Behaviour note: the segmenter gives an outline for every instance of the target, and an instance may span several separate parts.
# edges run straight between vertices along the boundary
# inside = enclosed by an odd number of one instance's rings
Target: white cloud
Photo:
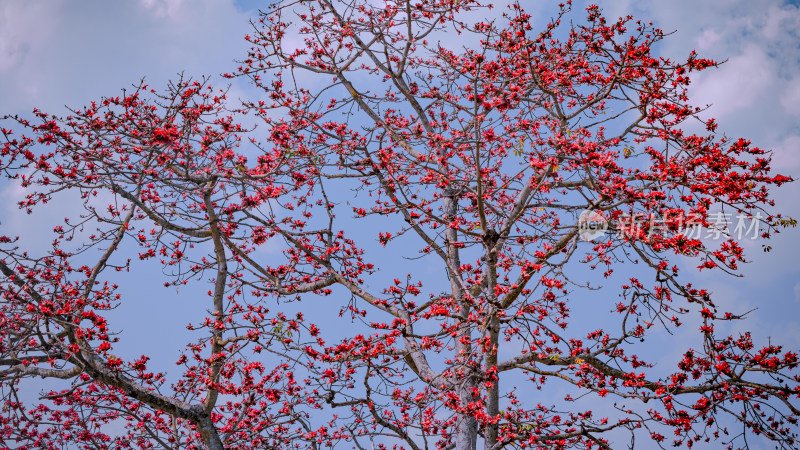
[[[800,171],[800,135],[793,134],[785,137],[773,147],[775,152],[772,162],[772,166],[778,170],[783,171],[790,171],[796,174]]]
[[[146,75],[152,87],[160,89],[183,70],[189,76],[216,75],[235,67],[233,59],[244,56],[247,44],[242,38],[250,29],[249,16],[235,8],[231,1],[201,0],[190,2],[179,0],[141,0],[137,3],[87,0],[79,5],[38,0],[0,2],[0,96],[3,100],[2,113],[29,113],[34,106],[49,112],[64,113],[63,105],[76,107],[104,96],[118,95],[121,88],[130,86]],[[225,85],[229,83],[218,79],[216,84]]]
[[[632,0],[606,0],[597,2],[602,9],[605,15],[611,19],[615,19],[619,17],[623,17],[634,12],[633,4]]]
[[[5,1],[0,4],[0,74],[3,78],[16,71],[29,60],[32,53],[52,42],[53,31],[57,27],[60,20],[54,12],[61,2],[56,1],[48,3],[38,2]],[[30,89],[30,84],[17,87],[25,91]]]
[[[715,30],[705,29],[697,38],[697,45],[699,50],[704,51],[712,49],[716,45],[717,45],[722,37],[722,35]]]
[[[785,86],[783,95],[781,95],[781,104],[787,113],[796,116],[800,116],[800,77],[796,77],[787,82]]]
[[[764,26],[762,30],[764,37],[770,40],[778,40],[785,41],[793,37],[797,37],[800,26],[800,8],[790,5],[786,5],[778,6],[774,5],[768,8]]]
[[[171,19],[179,18],[179,13],[182,5],[184,4],[183,0],[140,0],[140,4],[145,8],[153,13],[156,17],[160,18],[165,17]]]
[[[705,72],[696,77],[690,89],[690,98],[694,99],[694,103],[699,105],[712,104],[713,108],[710,114],[722,118],[748,109],[752,110],[755,102],[762,99],[769,94],[768,90],[773,86],[775,68],[774,63],[761,48],[754,45],[748,45],[740,54],[733,57],[719,69]]]

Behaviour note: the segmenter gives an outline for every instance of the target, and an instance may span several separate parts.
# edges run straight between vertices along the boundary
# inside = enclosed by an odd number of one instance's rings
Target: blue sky
[[[51,113],[66,114],[65,104],[76,107],[104,96],[115,95],[144,76],[157,89],[181,72],[194,76],[230,71],[238,65],[232,60],[244,56],[247,45],[242,38],[249,30],[254,8],[267,3],[248,0],[130,0],[125,2],[46,0],[5,0],[0,3],[0,114],[28,114],[35,107]],[[721,131],[731,137],[746,137],[762,148],[774,149],[774,167],[780,172],[800,179],[800,8],[797,1],[762,0],[662,1],[611,0],[598,2],[610,17],[629,13],[652,22],[666,31],[676,31],[659,46],[662,54],[682,59],[694,48],[701,56],[728,61],[719,69],[706,71],[695,78],[690,92],[695,104],[712,104],[706,114],[718,118]],[[763,343],[769,335],[774,341],[800,350],[800,267],[795,260],[800,252],[800,228],[786,230],[769,242],[774,250],[764,254],[760,241],[744,242],[752,263],[742,268],[743,278],[734,278],[715,272],[692,275],[714,292],[717,304],[740,310],[758,309],[745,325]],[[136,328],[135,321],[147,317],[148,325],[158,330],[137,343],[143,352],[165,340],[179,339],[187,319],[174,313],[191,310],[192,299],[171,294],[168,307],[155,296],[142,296],[138,308],[126,309],[128,323],[117,323],[118,328]],[[21,234],[26,245],[43,249],[54,218],[63,217],[57,205],[30,217],[18,213],[13,201],[22,194],[16,186],[0,184],[0,218],[6,235]],[[800,181],[776,190],[777,210],[800,220]],[[534,13],[551,10],[552,2],[522,2]],[[246,97],[250,88],[242,83],[231,86],[232,97]],[[153,361],[173,362],[177,353],[157,354]],[[152,308],[164,308],[165,314],[152,314]],[[217,77],[217,86],[229,83]],[[146,276],[159,276],[156,268]],[[130,274],[130,281],[143,274]]]

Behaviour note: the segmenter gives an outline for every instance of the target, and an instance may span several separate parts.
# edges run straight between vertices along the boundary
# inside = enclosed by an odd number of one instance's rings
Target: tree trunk
[[[495,314],[488,320],[490,321],[487,330],[491,347],[486,356],[486,363],[485,367],[487,374],[490,370],[497,368],[497,353],[499,341],[499,320]],[[499,373],[493,382],[490,388],[487,389],[487,395],[486,414],[491,417],[496,417],[499,413]],[[484,450],[491,450],[497,442],[498,438],[498,425],[495,423],[490,423],[485,427],[484,436]]]
[[[445,232],[447,248],[447,269],[450,279],[452,296],[461,305],[459,331],[455,344],[456,358],[452,382],[454,386],[462,407],[473,401],[472,391],[475,385],[474,367],[471,363],[472,354],[471,335],[471,329],[468,320],[471,306],[465,301],[465,294],[459,269],[461,265],[459,251],[453,243],[458,242],[456,229],[450,228]],[[469,415],[459,414],[456,424],[455,442],[457,450],[477,450],[477,421]],[[456,191],[449,187],[444,193],[443,206],[446,221],[450,221],[456,216],[458,204]]]
[[[200,423],[195,423],[201,435],[201,437],[209,450],[224,450],[224,446],[220,437],[213,423],[210,418],[206,416],[201,419]]]
[[[461,415],[458,419],[456,426],[456,443],[455,450],[477,450],[477,422],[473,417]],[[471,394],[468,392],[460,396],[462,403],[469,402],[471,398]]]

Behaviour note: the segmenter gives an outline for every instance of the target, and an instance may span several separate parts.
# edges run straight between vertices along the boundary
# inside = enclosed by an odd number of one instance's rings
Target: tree
[[[566,25],[569,4],[539,31],[519,4],[510,5],[500,20],[484,19],[491,11],[474,0],[366,1],[303,0],[278,6],[254,23],[250,52],[231,77],[246,77],[265,94],[238,107],[208,80],[179,79],[161,93],[144,85],[57,117],[35,110],[35,118],[4,117],[23,134],[3,128],[2,170],[30,191],[19,207],[29,212],[64,195],[80,193],[83,209],[54,226],[52,249],[43,255],[31,255],[10,236],[1,235],[0,368],[3,440],[21,448],[279,448],[364,447],[383,448],[609,448],[624,439],[689,446],[701,440],[721,440],[733,447],[758,434],[785,449],[797,446],[798,355],[773,344],[758,348],[748,333],[727,336],[719,331],[744,314],[719,310],[709,292],[680,278],[680,265],[734,273],[745,255],[737,239],[701,240],[692,230],[712,227],[719,212],[761,221],[761,237],[768,238],[785,219],[770,211],[769,189],[792,180],[771,171],[769,153],[744,140],[717,136],[715,120],[704,120],[685,95],[691,73],[718,65],[693,53],[682,63],[651,55],[665,32],[629,17],[608,21],[595,6],[587,8],[583,23]],[[165,286],[208,286],[207,319],[188,325],[198,336],[177,361],[182,373],[148,366],[148,356],[128,360],[112,352],[121,335],[104,315],[127,297],[114,282],[116,274],[144,264],[162,265]],[[648,341],[673,332],[698,336],[673,368],[658,367]],[[61,379],[64,387],[44,392],[39,405],[26,405],[18,395],[31,378]],[[573,322],[586,295],[611,313],[599,323]],[[315,304],[340,307],[339,319],[314,315]],[[608,228],[606,233],[587,233],[587,219]],[[607,285],[600,296],[590,289],[602,278]],[[539,393],[545,388],[560,394],[562,401]]]

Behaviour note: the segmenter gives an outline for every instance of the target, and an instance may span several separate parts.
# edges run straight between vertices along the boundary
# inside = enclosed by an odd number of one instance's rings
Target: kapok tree
[[[664,32],[629,17],[608,21],[596,7],[588,7],[584,23],[564,25],[568,5],[539,30],[519,5],[511,5],[500,19],[473,0],[354,2],[318,0],[284,4],[254,22],[251,51],[233,76],[248,77],[265,95],[236,108],[205,81],[180,80],[161,94],[146,87],[75,110],[64,119],[37,112],[35,121],[8,117],[23,134],[3,128],[2,170],[31,191],[19,207],[28,212],[61,195],[78,193],[84,209],[55,226],[53,247],[45,256],[28,253],[10,236],[2,236],[0,334],[3,440],[28,448],[84,447],[247,448],[511,448],[613,448],[623,442],[686,445],[717,438],[731,446],[746,445],[754,433],[786,449],[796,446],[798,356],[775,345],[757,347],[748,333],[726,337],[724,327],[744,316],[717,308],[710,292],[685,281],[679,269],[735,272],[745,256],[737,239],[698,240],[695,227],[713,228],[716,211],[759,219],[764,240],[785,220],[770,212],[769,188],[791,180],[770,170],[769,153],[743,140],[715,136],[716,122],[703,119],[685,95],[691,73],[717,65],[692,53],[680,63],[651,54]],[[148,357],[126,358],[112,353],[116,341],[136,337],[116,333],[103,312],[127,300],[114,283],[115,274],[147,263],[164,265],[164,286],[209,285],[206,320],[188,325],[198,336],[177,360],[183,371],[148,367]],[[667,369],[646,343],[667,333],[697,337]],[[43,393],[39,406],[26,405],[18,396],[34,377],[63,379],[66,386]],[[587,297],[609,315],[587,324],[577,307]],[[587,218],[609,230],[587,234]],[[333,306],[339,318],[314,313]]]

